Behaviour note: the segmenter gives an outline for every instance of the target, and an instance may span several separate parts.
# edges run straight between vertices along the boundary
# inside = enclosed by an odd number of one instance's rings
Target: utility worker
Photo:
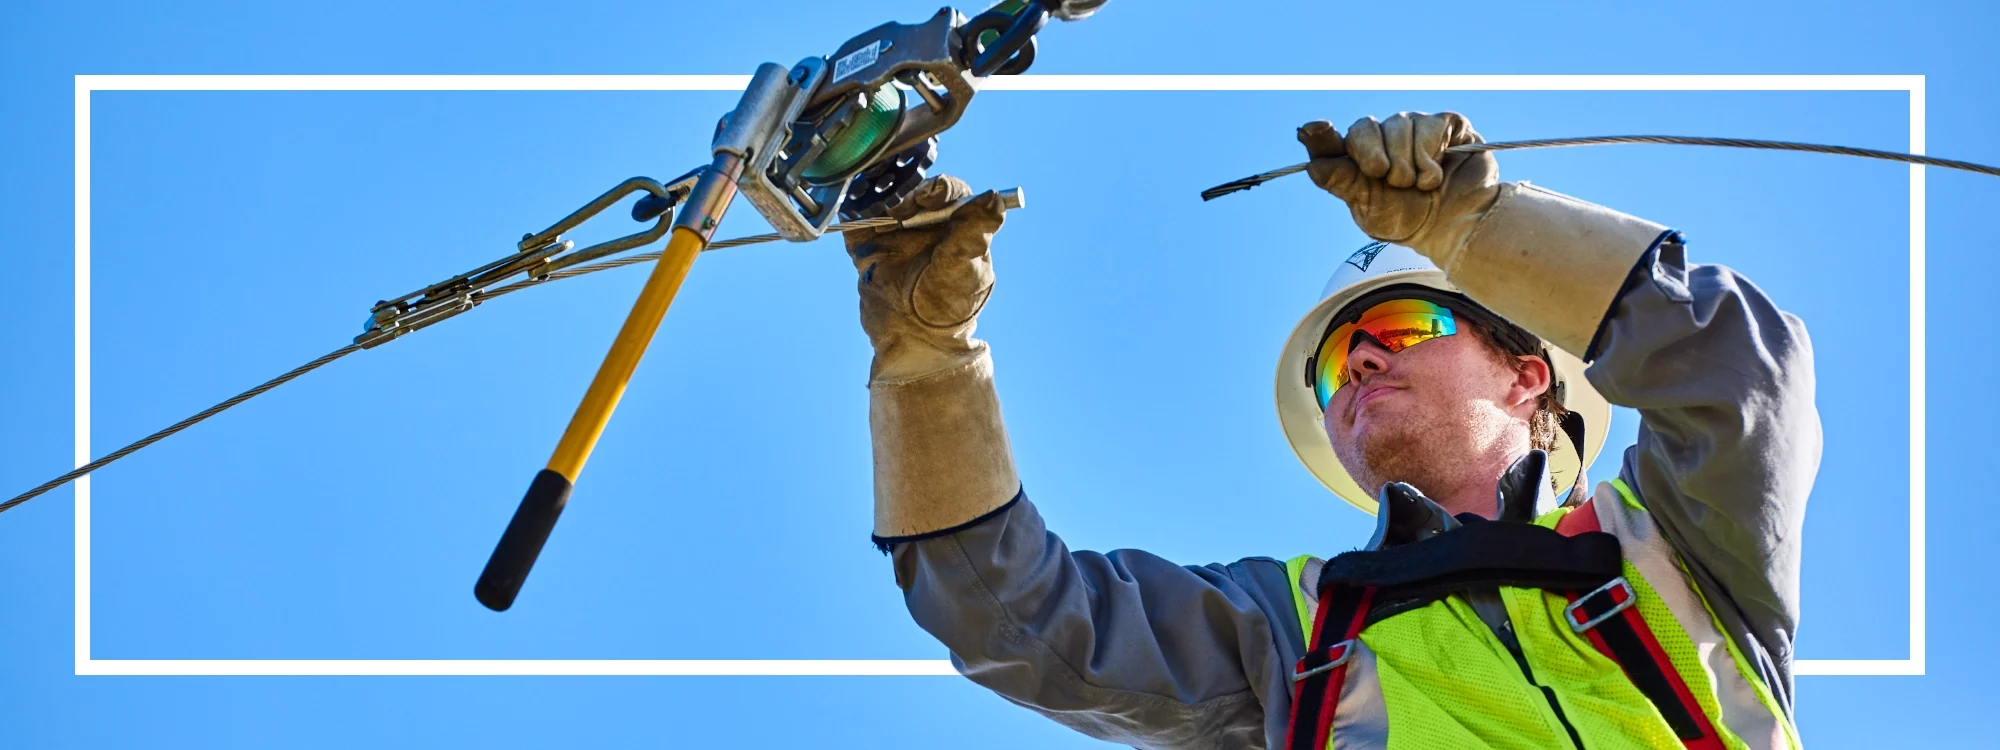
[[[1802,516],[1822,447],[1806,329],[1733,270],[1688,262],[1682,236],[1666,227],[1523,183],[1501,183],[1493,154],[1446,154],[1447,147],[1481,140],[1462,115],[1406,113],[1357,121],[1344,136],[1324,121],[1300,128],[1314,181],[1342,201],[1373,243],[1343,258],[1325,294],[1287,341],[1275,382],[1282,428],[1307,467],[1340,498],[1378,517],[1374,537],[1346,554],[1183,567],[1141,551],[1072,552],[1045,525],[1017,478],[994,387],[989,348],[971,334],[993,284],[989,243],[1003,221],[996,195],[977,196],[944,225],[847,237],[860,277],[862,323],[875,348],[870,385],[876,492],[874,541],[888,553],[915,621],[948,646],[961,673],[1012,701],[1101,740],[1157,748],[1798,747],[1790,710]],[[1586,490],[1582,474],[1605,440],[1610,401],[1638,409],[1642,429],[1614,479]],[[896,212],[937,208],[972,195],[963,181],[934,178]]]

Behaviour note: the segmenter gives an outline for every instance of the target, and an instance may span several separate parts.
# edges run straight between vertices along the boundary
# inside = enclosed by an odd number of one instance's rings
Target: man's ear
[[[1520,355],[1515,358],[1514,366],[1515,378],[1508,394],[1508,406],[1534,405],[1542,394],[1549,391],[1553,386],[1551,367],[1545,358],[1535,355]]]

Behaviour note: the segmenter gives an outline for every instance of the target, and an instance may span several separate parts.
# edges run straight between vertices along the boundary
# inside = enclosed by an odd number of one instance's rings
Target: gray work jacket
[[[957,529],[893,546],[895,573],[915,622],[950,648],[953,662],[965,676],[1014,702],[1096,738],[1146,748],[1282,748],[1291,702],[1289,670],[1305,648],[1283,563],[1269,557],[1185,567],[1141,551],[1073,552],[1050,530],[1024,493],[1007,506]],[[1619,476],[1638,493],[1659,528],[1683,557],[1722,623],[1790,713],[1793,643],[1798,619],[1800,540],[1805,504],[1820,456],[1821,434],[1814,402],[1811,352],[1804,325],[1727,267],[1688,264],[1678,235],[1668,234],[1641,259],[1605,319],[1587,358],[1589,380],[1610,402],[1637,409],[1643,419],[1637,443],[1626,451]]]

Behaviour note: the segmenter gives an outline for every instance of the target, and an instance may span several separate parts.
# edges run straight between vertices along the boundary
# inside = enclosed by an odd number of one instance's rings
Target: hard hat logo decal
[[[1359,270],[1365,272],[1384,249],[1388,247],[1388,243],[1377,241],[1365,245],[1350,256],[1345,262],[1354,266]]]

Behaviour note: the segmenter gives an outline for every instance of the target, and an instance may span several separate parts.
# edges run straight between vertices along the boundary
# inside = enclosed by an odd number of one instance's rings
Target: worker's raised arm
[[[986,344],[973,337],[977,316],[994,288],[990,243],[1005,219],[999,194],[990,192],[975,197],[963,180],[943,175],[924,182],[889,213],[899,219],[958,207],[949,220],[920,227],[847,232],[844,239],[857,270],[861,323],[874,349],[869,382],[876,501],[874,535],[878,543],[958,526],[994,510],[1014,497],[1020,487],[993,386],[991,361]]]
[[[1188,569],[1141,552],[1072,553],[1050,532],[1020,488],[999,410],[988,346],[972,337],[976,316],[993,288],[989,243],[1003,221],[997,196],[989,193],[964,204],[951,221],[936,226],[847,236],[860,278],[862,323],[876,349],[869,388],[875,468],[875,543],[893,554],[897,580],[915,621],[948,647],[958,668],[978,684],[1094,737],[1145,747],[1198,748],[1259,746],[1269,734],[1263,700],[1289,700],[1274,631],[1291,635],[1284,647],[1293,658],[1302,647],[1297,621],[1270,623],[1259,602],[1280,612],[1292,611],[1284,565],[1267,560]],[[946,176],[925,184],[891,214],[902,216],[942,208],[972,195],[964,183]]]
[[[1637,443],[1625,455],[1620,475],[1696,570],[1701,585],[1722,595],[1710,598],[1732,631],[1747,628],[1775,672],[1780,695],[1789,704],[1791,664],[1799,611],[1799,572],[1804,511],[1821,455],[1822,437],[1815,403],[1812,352],[1803,322],[1778,308],[1761,290],[1727,267],[1688,263],[1680,236],[1670,234],[1643,256],[1596,336],[1589,380],[1609,401],[1638,409],[1642,419]]]
[[[1301,128],[1315,181],[1347,203],[1363,232],[1425,253],[1468,297],[1591,363],[1586,377],[1609,402],[1638,409],[1643,420],[1638,444],[1626,454],[1621,476],[1689,564],[1726,628],[1787,695],[1798,608],[1798,573],[1804,508],[1820,456],[1821,433],[1814,401],[1811,348],[1803,325],[1738,274],[1724,267],[1689,264],[1681,237],[1658,224],[1523,183],[1500,183],[1492,152],[1446,154],[1445,147],[1481,141],[1461,115],[1406,113],[1378,123],[1371,118],[1355,124],[1344,137],[1323,121]]]

